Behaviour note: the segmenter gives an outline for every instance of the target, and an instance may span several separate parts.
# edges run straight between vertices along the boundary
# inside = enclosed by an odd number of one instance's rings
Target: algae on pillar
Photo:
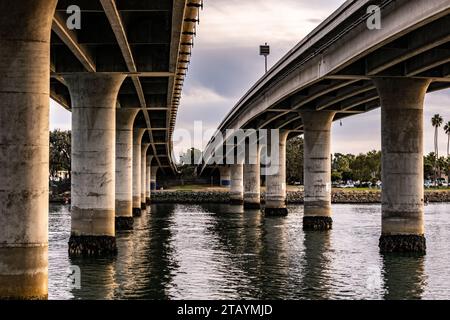
[[[115,236],[115,191],[116,131],[116,105],[118,92],[125,78],[125,75],[115,75],[91,73],[81,73],[65,76],[71,96],[72,106],[72,167],[71,214],[72,218],[71,235],[69,242],[69,255],[100,255],[115,254],[117,250]]]
[[[129,230],[133,228],[133,187],[132,183],[133,169],[133,126],[134,120],[138,112],[138,109],[125,108],[120,108],[116,110],[116,176],[115,190],[116,194],[115,204],[116,230]]]
[[[265,209],[264,211],[266,215],[281,216],[288,214],[286,203],[286,143],[289,131],[284,130],[280,130],[278,134],[279,139],[273,141],[274,145],[269,146],[270,154],[270,166],[265,168],[266,184]],[[271,137],[270,144],[271,144],[273,139]]]
[[[136,217],[141,215],[141,164],[142,160],[141,153],[141,144],[143,136],[147,129],[141,128],[135,128],[133,131],[133,216]]]
[[[26,0],[13,2],[5,0],[0,0],[0,11],[2,15],[0,22],[0,206],[0,299],[46,299],[48,294],[48,215],[49,191],[48,187],[49,167],[49,99],[50,86],[49,81],[50,39],[52,20],[56,6],[57,0]]]
[[[327,230],[332,228],[331,191],[331,126],[335,115],[335,111],[302,111],[301,113],[304,129],[304,206],[303,229],[308,230]]]
[[[382,232],[379,245],[381,252],[413,252],[424,253],[426,249],[424,230],[423,141],[423,107],[425,95],[431,80],[404,78],[376,78],[374,81],[380,96],[381,104],[382,152]]]

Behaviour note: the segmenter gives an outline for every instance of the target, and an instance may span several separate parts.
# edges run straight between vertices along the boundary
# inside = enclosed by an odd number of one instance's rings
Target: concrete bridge
[[[109,0],[21,0],[15,2],[0,0],[0,290],[0,298],[43,298],[47,297],[49,172],[49,102],[50,96],[72,112],[72,227],[69,249],[70,255],[95,255],[114,254],[117,250],[115,240],[115,230],[133,228],[133,215],[138,215],[150,199],[150,188],[155,185],[157,169],[168,175],[177,171],[171,158],[172,144],[171,139],[184,80],[188,67],[202,0],[163,0],[141,1]],[[67,9],[74,5],[80,8],[81,28],[69,28]]]
[[[382,204],[382,234],[380,238],[380,251],[385,252],[425,252],[423,169],[423,104],[426,93],[450,87],[450,2],[446,0],[403,0],[389,1],[349,0],[290,51],[244,95],[222,122],[217,133],[207,146],[202,171],[206,174],[217,167],[220,171],[222,184],[230,185],[232,201],[250,207],[260,206],[260,164],[244,162],[228,164],[224,161],[212,161],[213,155],[223,147],[215,144],[220,134],[227,140],[233,136],[227,129],[279,129],[280,141],[267,147],[280,152],[279,173],[266,176],[266,214],[287,215],[285,160],[286,140],[294,135],[304,134],[304,172],[305,196],[303,225],[305,230],[324,230],[332,228],[330,139],[332,122],[347,117],[381,107],[383,187]],[[381,29],[369,28],[367,21],[375,16],[368,8],[372,5],[378,5],[381,21]]]

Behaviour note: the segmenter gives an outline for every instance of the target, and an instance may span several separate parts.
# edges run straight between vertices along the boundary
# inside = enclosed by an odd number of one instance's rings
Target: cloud
[[[65,130],[71,130],[71,113],[65,109],[60,105],[58,103],[51,99],[50,102],[50,130],[58,129]]]

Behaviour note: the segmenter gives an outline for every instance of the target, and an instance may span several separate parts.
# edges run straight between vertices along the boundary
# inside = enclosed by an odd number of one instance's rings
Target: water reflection
[[[331,298],[330,290],[333,283],[333,276],[331,268],[331,258],[330,254],[331,244],[330,235],[331,231],[319,232],[313,232],[307,231],[304,235],[304,251],[302,269],[302,287],[303,291],[300,295],[313,299],[327,299]]]
[[[266,217],[258,210],[243,210],[243,206],[217,205],[180,205],[163,204],[150,206],[148,211],[135,221],[134,230],[117,234],[119,254],[115,259],[69,259],[67,252],[67,243],[70,233],[70,213],[67,206],[52,206],[50,215],[49,276],[49,299],[312,299],[393,299],[450,298],[450,276],[447,271],[450,265],[448,205],[426,206],[426,223],[428,251],[426,256],[380,255],[377,248],[380,231],[380,206],[354,205],[333,206],[334,218],[334,229],[328,232],[302,232],[302,206],[290,206],[288,217]],[[67,268],[71,265],[78,265],[81,270],[81,289],[70,288],[67,284]]]
[[[383,256],[383,279],[385,292],[384,295],[384,299],[398,300],[409,299],[413,299],[417,300],[422,298],[424,290],[427,285],[427,278],[425,274],[424,260],[424,256],[412,255],[397,255],[387,254]]]

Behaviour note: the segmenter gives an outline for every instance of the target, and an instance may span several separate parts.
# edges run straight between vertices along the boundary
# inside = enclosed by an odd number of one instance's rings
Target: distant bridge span
[[[282,137],[278,146],[270,145],[280,150],[279,174],[266,176],[266,190],[265,208],[266,214],[286,214],[286,187],[285,164],[286,138],[304,133],[305,145],[305,159],[304,164],[305,180],[304,228],[314,230],[331,228],[331,161],[330,152],[331,122],[342,118],[372,110],[381,106],[383,171],[382,236],[379,243],[382,251],[425,251],[425,243],[423,223],[423,100],[426,93],[450,87],[450,2],[446,0],[349,0],[276,63],[238,102],[227,115],[218,128],[218,133],[227,139],[233,135],[226,129],[279,129]],[[260,205],[260,164],[240,163],[226,164],[218,163],[223,183],[231,186],[231,201],[251,207]],[[204,162],[200,170],[205,173],[215,168],[216,154],[217,135],[206,145]],[[381,29],[370,30],[366,21],[374,14],[367,9],[373,5],[379,6],[381,15]]]

